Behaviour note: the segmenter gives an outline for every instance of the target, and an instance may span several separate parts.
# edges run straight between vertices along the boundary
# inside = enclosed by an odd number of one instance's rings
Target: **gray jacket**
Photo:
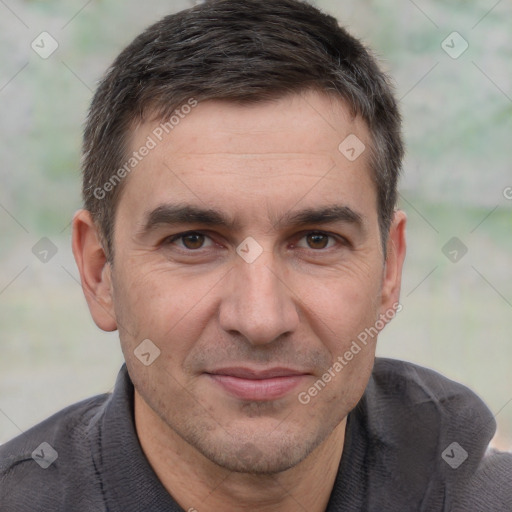
[[[470,390],[430,370],[402,361],[377,358],[372,375],[362,399],[348,417],[344,449],[337,476],[326,512],[512,512],[512,454],[488,450],[488,444],[495,431],[495,420],[483,402]],[[70,406],[0,447],[0,512],[177,512],[182,510],[162,486],[143,454],[135,432],[133,416],[133,386],[123,364],[113,393],[98,396]]]

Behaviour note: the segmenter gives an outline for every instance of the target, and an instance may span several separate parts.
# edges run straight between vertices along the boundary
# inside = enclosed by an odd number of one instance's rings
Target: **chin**
[[[278,432],[275,428],[273,436],[271,431],[269,434],[256,437],[255,435],[240,432],[234,433],[223,431],[221,438],[212,438],[208,436],[201,439],[188,439],[190,443],[208,459],[215,464],[229,471],[257,475],[281,473],[292,468],[308,457],[311,452],[322,443],[326,436],[323,432],[312,433],[311,431],[307,432]]]
[[[286,471],[294,467],[307,457],[314,448],[314,445],[308,449],[304,444],[300,444],[293,446],[268,446],[268,445],[260,447],[250,442],[235,446],[231,445],[229,451],[213,454],[212,461],[223,468],[233,472],[257,475],[274,474]]]

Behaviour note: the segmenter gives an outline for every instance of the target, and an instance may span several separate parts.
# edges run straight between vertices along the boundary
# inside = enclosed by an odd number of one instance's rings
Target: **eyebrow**
[[[140,234],[147,234],[164,225],[191,224],[199,224],[210,227],[221,227],[233,230],[240,229],[239,223],[218,210],[209,208],[203,208],[191,205],[181,204],[163,204],[148,212]],[[309,224],[323,224],[341,222],[354,225],[361,230],[364,230],[364,220],[362,215],[348,206],[335,204],[316,208],[307,208],[303,210],[289,212],[277,219],[271,219],[274,229],[278,229],[286,227],[296,227]]]

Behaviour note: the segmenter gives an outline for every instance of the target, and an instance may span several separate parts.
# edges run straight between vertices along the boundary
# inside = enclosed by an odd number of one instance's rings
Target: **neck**
[[[308,457],[294,467],[280,473],[264,475],[232,472],[212,462],[186,442],[161,420],[135,391],[135,423],[138,437],[144,453],[160,481],[176,502],[187,512],[214,512],[221,510],[228,512],[241,512],[257,510],[263,512],[295,512],[300,509],[310,512],[325,512],[337,473],[342,454],[345,435],[346,417],[331,433]]]

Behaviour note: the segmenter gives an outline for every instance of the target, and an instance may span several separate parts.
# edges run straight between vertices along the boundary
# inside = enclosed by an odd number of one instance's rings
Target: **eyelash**
[[[346,246],[350,245],[347,239],[339,235],[336,235],[328,232],[315,230],[305,232],[299,239],[299,241],[309,235],[324,235],[336,241],[338,245]],[[182,239],[190,235],[201,235],[206,237],[213,241],[211,237],[207,233],[200,231],[186,231],[166,238],[162,241],[162,245],[171,245],[176,241]],[[189,249],[185,247],[180,247],[180,250],[190,253],[198,253],[204,248],[202,247],[198,249]],[[334,247],[328,247],[321,249],[314,249],[308,248],[312,251],[317,252],[325,252]],[[302,250],[306,248],[298,248]]]

